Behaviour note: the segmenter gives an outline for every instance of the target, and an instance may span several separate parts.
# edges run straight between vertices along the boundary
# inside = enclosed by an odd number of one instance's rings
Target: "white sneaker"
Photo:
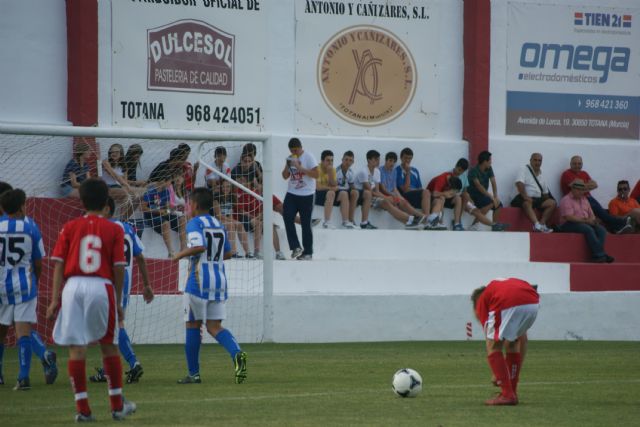
[[[325,221],[322,223],[322,227],[325,229],[334,229],[334,227],[330,222],[326,221]]]
[[[480,224],[481,223],[477,222],[473,224],[467,229],[470,231],[479,231],[480,229]]]
[[[277,253],[276,251],[276,260],[285,260],[286,258],[283,252],[282,251],[278,251]]]
[[[544,232],[544,226],[541,224],[537,222],[536,222],[533,227],[534,232]]]
[[[347,229],[356,229],[355,224],[349,221],[344,221],[342,224],[342,228]]]
[[[544,224],[542,224],[542,229],[544,233],[553,233],[554,230],[548,227]]]

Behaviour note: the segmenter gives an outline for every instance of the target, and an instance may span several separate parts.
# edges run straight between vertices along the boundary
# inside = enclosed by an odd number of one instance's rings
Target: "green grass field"
[[[218,345],[203,345],[201,353],[201,371],[203,383],[198,385],[177,385],[176,380],[186,372],[182,345],[137,346],[136,351],[146,371],[139,384],[125,386],[125,397],[138,403],[138,411],[126,422],[139,425],[300,426],[338,426],[349,425],[372,426],[625,426],[640,425],[640,342],[542,342],[532,341],[522,373],[519,389],[520,405],[513,407],[485,407],[482,402],[497,390],[491,385],[482,342],[422,342],[331,344],[268,344],[243,346],[249,355],[249,377],[245,384],[235,385],[231,360]],[[66,352],[59,348],[60,375],[55,385],[45,386],[40,364],[34,359],[32,370],[32,391],[14,392],[12,388],[17,371],[17,353],[14,347],[5,351],[4,374],[7,384],[0,386],[0,426],[70,424],[76,411],[66,372]],[[401,367],[411,367],[420,372],[424,380],[423,392],[415,399],[401,399],[392,393],[390,383],[393,373]],[[111,423],[105,384],[89,384],[89,394],[93,412],[101,423]],[[87,367],[99,366],[98,350],[92,347]]]

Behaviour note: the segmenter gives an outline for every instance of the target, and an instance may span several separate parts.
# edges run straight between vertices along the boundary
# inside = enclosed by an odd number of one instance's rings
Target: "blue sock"
[[[2,368],[3,360],[4,348],[4,344],[2,343],[0,343],[0,377],[2,374]]]
[[[186,328],[186,335],[185,352],[186,356],[189,375],[194,375],[199,373],[199,354],[201,342],[200,329],[198,328]]]
[[[122,356],[129,364],[130,368],[133,368],[137,362],[137,359],[134,352],[129,338],[125,329],[120,327],[119,331],[118,342],[120,352]]]
[[[233,360],[234,356],[241,351],[240,347],[235,338],[229,330],[224,329],[216,335],[215,338],[226,350],[230,355]]]
[[[32,353],[31,342],[31,336],[23,336],[18,340],[19,358],[20,372],[19,370],[18,381],[29,377]]]
[[[46,351],[46,346],[39,335],[35,330],[32,330],[31,335],[31,340],[32,350],[40,360],[44,360],[44,356]]]

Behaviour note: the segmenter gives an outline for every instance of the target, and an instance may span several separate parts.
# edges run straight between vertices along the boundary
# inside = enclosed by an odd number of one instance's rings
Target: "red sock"
[[[514,394],[511,384],[510,377],[506,362],[502,353],[498,351],[490,354],[487,359],[492,371],[496,378],[498,384],[501,388],[502,392],[502,396],[508,398],[512,398]]]
[[[86,415],[91,415],[91,410],[89,406],[88,399],[86,376],[85,360],[74,360],[68,359],[68,372],[75,399],[77,412]]]
[[[519,375],[522,362],[521,361],[521,353],[506,353],[506,358],[505,358],[509,373],[513,391],[517,394],[517,387],[519,379]]]
[[[122,389],[123,384],[122,375],[122,367],[119,354],[114,356],[104,357],[103,362],[104,371],[107,378],[110,403],[112,412],[121,410],[123,406]]]

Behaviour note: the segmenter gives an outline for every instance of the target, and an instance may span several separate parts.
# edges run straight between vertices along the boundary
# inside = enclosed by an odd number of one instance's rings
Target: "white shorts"
[[[528,329],[532,326],[537,316],[539,304],[528,304],[509,308],[498,313],[494,312],[489,312],[489,316],[484,328],[486,338],[496,341],[505,340],[510,341],[514,341],[521,336],[525,334]]]
[[[116,305],[115,289],[109,280],[97,277],[90,277],[74,276],[67,280],[62,293],[62,304],[53,331],[53,339],[57,345],[72,345],[85,346],[92,342],[98,341],[102,344],[117,344],[118,319]]]
[[[14,305],[0,305],[0,324],[10,326],[15,322],[36,323],[37,319],[36,309],[37,305],[37,298],[34,298],[28,301]]]
[[[203,299],[188,293],[183,293],[184,315],[184,322],[214,320],[222,320],[226,319],[226,302]]]

